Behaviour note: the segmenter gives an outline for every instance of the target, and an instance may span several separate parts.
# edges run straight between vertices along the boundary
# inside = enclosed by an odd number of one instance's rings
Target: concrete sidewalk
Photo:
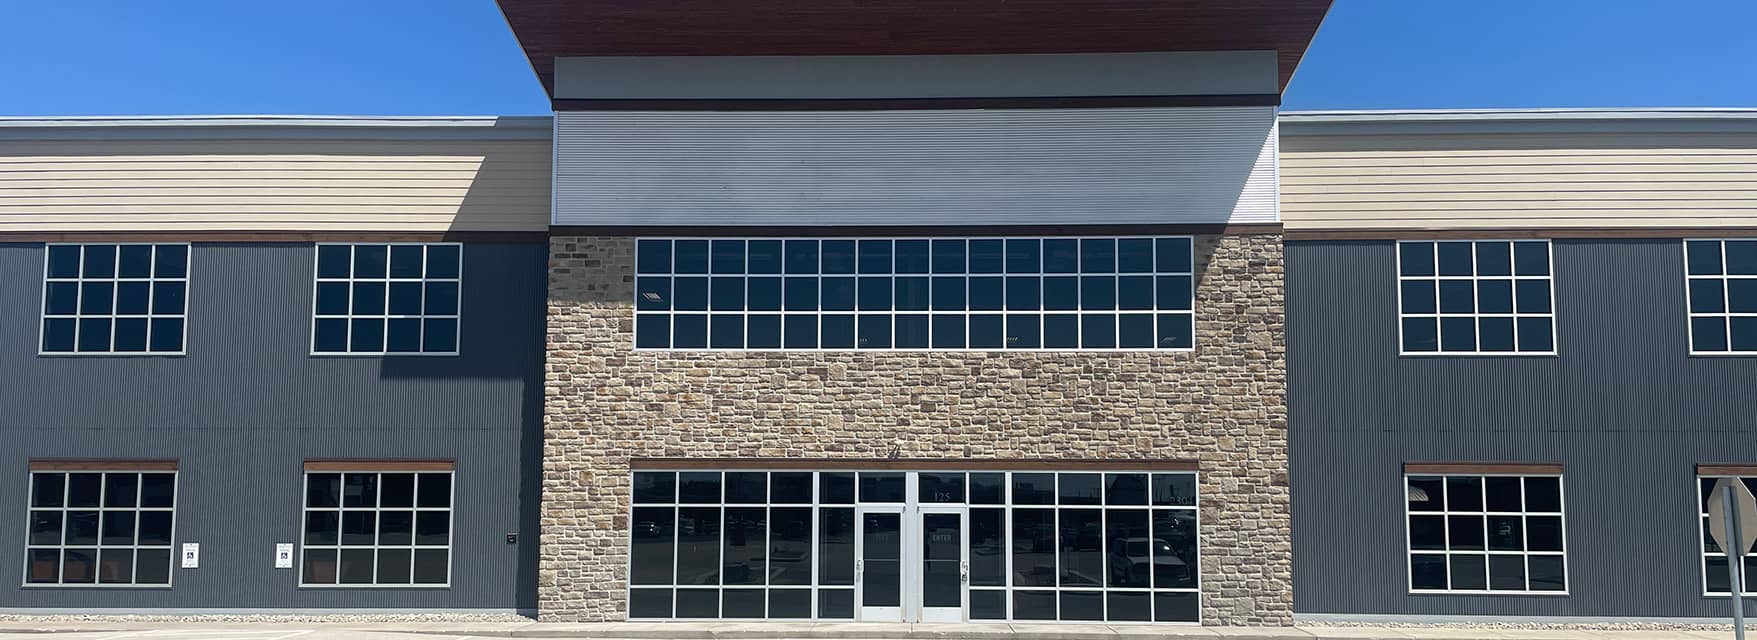
[[[422,640],[441,636],[451,640],[478,638],[574,638],[598,640],[1142,640],[1160,639],[1301,640],[1728,640],[1734,636],[1730,627],[1718,630],[1676,628],[1646,630],[1575,628],[1541,629],[1443,627],[1365,627],[1305,626],[1288,628],[1078,624],[886,624],[864,623],[608,623],[336,622],[332,623],[125,621],[0,621],[0,638],[51,635],[67,640]]]

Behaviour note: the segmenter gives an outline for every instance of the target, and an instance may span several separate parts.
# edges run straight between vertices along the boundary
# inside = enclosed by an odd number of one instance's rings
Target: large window
[[[39,469],[34,463],[31,475],[25,578],[26,586],[144,586],[169,587],[171,576],[176,475],[174,470],[136,470],[66,471],[50,466]]]
[[[456,355],[458,351],[462,246],[458,244],[318,244],[317,255],[312,353],[328,355]]]
[[[143,355],[180,354],[184,351],[189,244],[51,244],[46,247],[44,296],[40,346],[42,354],[68,354]]]
[[[1171,473],[888,471],[637,471],[633,475],[629,618],[868,619],[870,609],[948,606],[958,610],[953,619],[976,621],[1044,621],[1197,622],[1200,608],[1196,474]],[[946,567],[953,578],[935,589],[936,567]],[[933,546],[935,532],[964,548]],[[956,577],[958,562],[967,563],[967,583]]]
[[[448,587],[452,532],[452,473],[448,471],[374,471],[318,472],[307,469],[306,477],[301,580],[303,586],[395,586]]]
[[[1561,476],[1553,475],[1407,475],[1406,480],[1410,590],[1414,592],[1499,593],[1566,593]]]
[[[1194,348],[1192,239],[1188,237],[1155,238],[705,239],[642,239],[637,243],[636,347],[643,349],[916,349],[955,350],[1045,349],[1055,350],[1188,349]]]
[[[1496,241],[1407,241],[1398,243],[1400,331],[1401,349],[1404,354],[1491,355],[1527,354],[1546,355],[1555,351],[1551,247],[1549,241]]]
[[[1687,279],[1690,345],[1693,354],[1757,354],[1757,240],[1690,240],[1685,243]]]
[[[1715,484],[1720,479],[1735,476],[1717,475],[1703,475],[1698,478],[1699,491],[1697,503],[1702,542],[1701,551],[1702,572],[1704,577],[1704,593],[1710,595],[1730,595],[1730,580],[1726,552],[1717,544],[1709,533],[1708,502]],[[1752,575],[1757,569],[1757,556],[1751,556],[1748,549],[1743,559],[1742,575],[1744,582],[1743,594],[1757,596],[1757,576]],[[1741,481],[1750,489],[1757,491],[1757,477],[1741,477]]]

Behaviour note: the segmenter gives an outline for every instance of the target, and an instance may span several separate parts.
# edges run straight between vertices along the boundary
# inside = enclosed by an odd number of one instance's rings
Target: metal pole
[[[1742,558],[1744,554],[1739,514],[1736,508],[1733,491],[1723,491],[1729,548],[1725,550],[1727,554],[1729,570],[1731,599],[1734,610],[1735,636],[1736,640],[1745,640],[1745,626],[1742,599],[1743,583],[1742,568]]]

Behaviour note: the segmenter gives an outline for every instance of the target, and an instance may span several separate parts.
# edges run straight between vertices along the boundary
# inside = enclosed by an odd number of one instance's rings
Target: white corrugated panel
[[[1255,223],[1278,221],[1274,107],[1179,107],[1175,108],[717,112],[695,111],[583,111],[557,114],[555,225],[937,225]]]

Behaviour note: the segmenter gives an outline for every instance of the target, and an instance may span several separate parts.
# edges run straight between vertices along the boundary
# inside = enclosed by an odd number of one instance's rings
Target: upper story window
[[[1410,556],[1410,591],[1415,592],[1497,593],[1564,593],[1566,589],[1562,490],[1561,475],[1503,475],[1475,474],[1417,475],[1406,475],[1408,549]]]
[[[1685,242],[1690,344],[1692,354],[1757,354],[1757,240],[1690,240]]]
[[[1547,240],[1499,241],[1410,241],[1398,242],[1400,331],[1402,354],[1485,355],[1549,355],[1555,352],[1551,246]]]
[[[312,352],[318,355],[454,355],[458,354],[462,245],[454,243],[438,244],[318,244],[317,255]]]
[[[638,349],[967,350],[1188,350],[1194,348],[1192,239],[1188,236],[1151,238],[707,239],[643,239],[638,241],[635,340]]]
[[[156,355],[184,353],[189,244],[49,244],[46,248],[41,345],[41,354]]]
[[[176,475],[175,465],[151,464],[136,467],[127,463],[84,465],[64,468],[32,462],[25,577],[26,586],[170,586],[171,576]]]

